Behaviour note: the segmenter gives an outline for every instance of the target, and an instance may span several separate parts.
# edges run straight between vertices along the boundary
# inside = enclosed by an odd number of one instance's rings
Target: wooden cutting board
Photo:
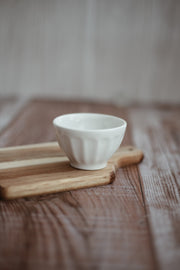
[[[143,156],[142,151],[131,146],[121,147],[112,157],[109,161],[106,168],[94,171],[87,171],[75,169],[71,167],[67,158],[61,150],[56,142],[49,143],[46,143],[4,148],[0,148],[0,197],[3,199],[12,199],[22,197],[52,193],[96,186],[110,184],[114,179],[117,168],[138,163],[142,160]]]

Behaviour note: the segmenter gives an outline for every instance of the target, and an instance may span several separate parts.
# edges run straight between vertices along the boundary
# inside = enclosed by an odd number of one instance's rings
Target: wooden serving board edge
[[[0,197],[4,199],[13,199],[21,197],[33,196],[59,192],[78,189],[87,188],[97,186],[105,185],[109,184],[113,182],[115,178],[116,170],[120,167],[126,166],[139,163],[143,158],[143,152],[140,150],[132,146],[126,146],[120,148],[110,159],[106,168],[102,170],[93,171],[89,171],[88,178],[83,175],[77,176],[73,179],[72,174],[70,178],[62,179],[60,176],[62,172],[55,172],[51,173],[51,180],[47,179],[46,174],[41,174],[36,176],[43,178],[43,181],[39,181],[36,185],[28,179],[28,176],[12,177],[16,184],[12,183],[8,184],[8,180],[4,179],[1,181],[0,179]],[[49,143],[45,143],[29,145],[11,147],[5,148],[0,148],[0,153],[5,154],[6,158],[11,152],[14,155],[13,160],[10,161],[0,162],[0,170],[3,175],[3,170],[7,174],[9,168],[14,174],[15,170],[26,169],[26,167],[42,165],[50,164],[57,160],[68,159],[63,155],[63,159],[61,155],[62,153],[59,147],[57,142],[51,142]],[[30,159],[20,160],[14,160],[17,150],[22,153],[26,152],[32,155],[32,151],[38,152],[38,149],[49,151],[50,148],[53,155],[57,155],[59,151],[60,156],[50,157],[49,158],[45,157],[34,160]],[[99,171],[101,175],[101,171],[103,172],[103,176],[99,177]],[[28,181],[24,183],[23,182],[26,178]]]

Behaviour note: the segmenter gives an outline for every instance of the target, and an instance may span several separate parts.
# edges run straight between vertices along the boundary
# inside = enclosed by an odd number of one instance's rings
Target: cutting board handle
[[[143,157],[144,157],[143,152],[139,149],[133,146],[124,146],[126,147],[121,147],[120,150],[113,155],[110,161],[111,162],[113,163],[116,169],[117,169],[121,167],[129,166],[130,165],[137,164],[142,161]]]

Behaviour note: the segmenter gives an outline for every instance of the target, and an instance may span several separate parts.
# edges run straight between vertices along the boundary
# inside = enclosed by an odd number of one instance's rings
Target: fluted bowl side
[[[123,139],[127,125],[126,121],[120,118],[110,115],[87,113],[77,113],[73,114],[68,114],[56,117],[53,121],[54,126],[56,130],[57,139],[60,146],[63,149],[70,161],[71,166],[79,169],[90,170],[95,170],[103,168],[106,166],[108,160],[119,147]]]

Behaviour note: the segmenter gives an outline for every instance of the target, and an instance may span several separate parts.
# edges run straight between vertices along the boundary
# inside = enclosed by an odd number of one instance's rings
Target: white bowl
[[[127,124],[125,120],[114,116],[102,114],[88,113],[75,113],[71,114],[67,114],[56,117],[53,121],[56,131],[58,142],[61,148],[63,149],[70,161],[71,166],[79,169],[88,170],[95,170],[104,168],[106,165],[108,160],[118,148],[120,145],[124,136]]]

